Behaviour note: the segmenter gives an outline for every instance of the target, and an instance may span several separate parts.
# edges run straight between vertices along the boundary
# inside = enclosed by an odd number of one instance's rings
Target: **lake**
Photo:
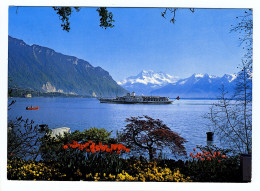
[[[209,121],[203,117],[209,112],[209,107],[217,100],[190,100],[186,99],[176,100],[172,104],[162,105],[128,104],[117,104],[99,103],[98,99],[90,98],[12,98],[8,100],[14,99],[16,102],[8,112],[8,118],[13,119],[20,116],[34,120],[36,124],[47,124],[51,129],[59,127],[67,127],[71,128],[71,131],[88,129],[89,127],[103,128],[108,131],[112,131],[112,136],[115,136],[117,130],[121,130],[126,124],[125,119],[133,116],[138,116],[147,115],[153,118],[162,120],[168,127],[179,134],[188,141],[185,145],[188,155],[196,145],[207,145],[206,132],[210,130]],[[26,110],[25,108],[32,105],[33,106],[39,106],[40,110]],[[213,144],[220,146],[220,143],[215,134]]]

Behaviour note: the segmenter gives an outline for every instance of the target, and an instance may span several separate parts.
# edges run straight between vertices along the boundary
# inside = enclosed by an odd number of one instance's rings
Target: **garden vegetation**
[[[177,142],[176,155],[181,147],[180,157],[184,155],[185,148],[183,144],[185,140],[170,130],[159,120],[155,120],[147,116],[142,117],[131,118],[138,125],[137,127],[147,131],[145,135],[139,137],[139,142],[148,145],[153,145],[153,149],[152,158],[149,149],[144,148],[148,153],[136,152],[138,149],[143,150],[139,143],[135,143],[126,139],[122,141],[124,136],[130,133],[124,130],[123,133],[118,133],[118,137],[112,138],[111,133],[104,129],[90,128],[83,131],[75,131],[70,134],[66,133],[62,136],[52,137],[48,127],[41,127],[32,123],[25,123],[30,120],[22,120],[18,118],[15,128],[10,128],[8,132],[8,139],[13,142],[8,147],[8,154],[7,175],[9,180],[50,180],[73,181],[85,180],[86,181],[145,181],[168,182],[241,182],[239,160],[239,156],[229,155],[230,150],[225,150],[212,146],[198,148],[185,159],[177,161],[160,156],[161,147],[165,144],[170,146]],[[41,132],[34,135],[34,139],[30,139],[31,144],[22,149],[28,149],[23,156],[19,150],[20,143],[30,137],[33,132]],[[168,136],[164,140],[161,136],[164,131],[168,131]],[[24,137],[16,136],[16,128],[17,127]],[[128,119],[125,121],[130,122],[125,128],[133,126],[133,121]],[[153,144],[148,140],[146,136],[151,137],[156,136],[152,140]],[[149,131],[146,129],[149,123]],[[175,146],[170,149],[174,151]],[[16,137],[16,139],[11,139],[12,137]],[[17,147],[12,146],[17,144]],[[171,144],[169,140],[173,141]]]

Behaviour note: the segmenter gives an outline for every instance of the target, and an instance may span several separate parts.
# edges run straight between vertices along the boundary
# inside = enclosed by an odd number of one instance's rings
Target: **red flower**
[[[127,147],[126,152],[129,152],[131,150],[128,148]]]
[[[83,144],[82,146],[81,144],[79,147],[79,151],[80,149],[82,151],[84,148]]]
[[[206,159],[202,158],[201,157],[201,161],[204,161]]]
[[[222,158],[226,158],[226,156],[224,155],[221,156]]]
[[[120,151],[118,149],[117,154],[120,154]]]
[[[95,149],[91,149],[91,153],[95,154],[93,153],[95,153]]]
[[[86,153],[87,151],[89,154],[90,150],[91,149],[86,149]]]
[[[95,145],[93,143],[91,146],[90,144],[90,149],[94,149],[95,147]]]
[[[193,153],[190,153],[190,156],[193,156]]]
[[[196,151],[195,147],[193,150],[194,151]]]
[[[105,152],[104,151],[106,150],[104,146],[100,146],[101,151]]]
[[[68,147],[69,146],[65,145],[64,144],[63,149],[68,149]]]
[[[111,149],[107,148],[106,147],[106,152],[111,152]]]
[[[77,141],[73,140],[72,139],[72,144],[75,145],[78,143]]]

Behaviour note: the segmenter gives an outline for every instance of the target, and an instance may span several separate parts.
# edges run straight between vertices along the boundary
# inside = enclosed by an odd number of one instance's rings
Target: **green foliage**
[[[53,7],[54,11],[56,11],[56,12],[59,16],[59,18],[62,22],[61,26],[63,30],[67,31],[68,33],[70,30],[70,26],[69,17],[70,17],[72,12],[73,12],[73,8],[74,8],[74,11],[75,9],[77,13],[78,11],[79,13],[80,9],[79,7],[58,7]]]
[[[122,171],[122,160],[119,156],[119,155],[115,153],[109,154],[111,153],[100,152],[92,153],[88,153],[84,150],[82,150],[69,148],[67,149],[62,151],[63,153],[63,157],[57,162],[62,165],[59,168],[61,172],[67,174],[67,178],[71,178],[74,180],[82,180],[86,179],[85,175],[91,173],[96,174],[94,173],[99,173],[103,174],[104,173],[108,174],[111,173],[116,174]]]
[[[86,141],[91,140],[96,143],[101,142],[105,144],[107,144],[110,138],[112,130],[111,132],[109,132],[103,128],[100,129],[93,127],[89,129],[87,129],[83,131],[82,132],[78,131],[73,132],[71,136],[72,136],[72,140],[82,141]]]
[[[12,156],[12,158],[8,160],[7,167],[7,176],[8,180],[63,180],[66,175],[59,172],[59,169],[54,167],[55,166],[51,165],[45,163],[32,161],[33,160],[24,161],[26,160],[18,159]]]
[[[66,144],[71,142],[73,140],[77,141],[82,142],[90,140],[97,143],[101,142],[105,144],[109,143],[111,140],[110,135],[111,137],[111,132],[109,132],[102,128],[100,129],[93,127],[92,127],[81,132],[77,130],[71,133],[72,134],[66,133],[63,136],[51,137],[51,134],[47,134],[41,139],[40,152],[41,157],[44,161],[55,160],[53,161],[58,161],[63,160],[64,156],[64,152],[62,148],[62,146]]]
[[[79,7],[53,7],[54,11],[59,15],[59,18],[62,22],[61,26],[63,30],[67,31],[68,33],[70,30],[70,25],[69,18],[71,15],[73,11],[73,9],[77,12],[81,11]],[[113,28],[114,26],[112,23],[114,22],[113,17],[113,16],[112,12],[108,12],[107,8],[105,7],[101,7],[97,9],[98,14],[99,12],[100,20],[100,24],[99,26],[106,29],[109,28]]]
[[[113,17],[113,16],[112,12],[108,12],[107,8],[105,7],[101,7],[96,10],[98,11],[100,18],[100,24],[99,26],[106,29],[107,28],[112,28],[115,26],[112,23],[114,22]]]

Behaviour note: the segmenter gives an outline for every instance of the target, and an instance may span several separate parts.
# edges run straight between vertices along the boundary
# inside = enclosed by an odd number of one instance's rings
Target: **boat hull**
[[[139,101],[141,102],[135,101],[125,101],[121,100],[109,99],[99,99],[100,103],[107,103],[122,104],[171,104],[174,102],[172,101]]]
[[[26,110],[39,110],[39,107],[26,107]]]

